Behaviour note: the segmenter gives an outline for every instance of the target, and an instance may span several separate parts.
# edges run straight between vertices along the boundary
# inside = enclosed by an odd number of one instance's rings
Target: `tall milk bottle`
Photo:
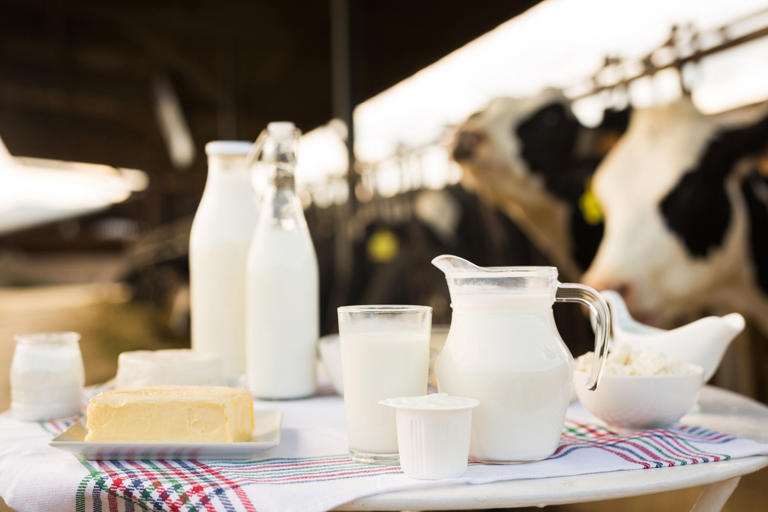
[[[202,198],[192,224],[189,253],[192,349],[196,351],[220,355],[223,370],[230,384],[234,384],[245,372],[245,292],[247,254],[257,222],[259,205],[252,186],[248,158],[253,145],[249,142],[235,141],[212,141],[205,147],[208,158],[208,177]]]
[[[316,388],[316,344],[319,334],[319,292],[317,259],[301,204],[295,192],[294,170],[296,163],[296,151],[300,133],[292,123],[283,122],[269,124],[256,143],[261,162],[269,167],[270,183],[266,191],[258,225],[248,254],[246,303],[247,311],[246,322],[247,342],[246,351],[248,387],[255,396],[270,399],[296,398],[312,395]]]

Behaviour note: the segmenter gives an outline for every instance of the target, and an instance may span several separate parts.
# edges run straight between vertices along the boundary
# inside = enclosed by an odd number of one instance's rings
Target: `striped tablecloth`
[[[321,397],[302,401],[256,403],[257,408],[278,408],[285,412],[281,445],[265,453],[263,459],[251,461],[146,460],[142,461],[86,461],[47,446],[49,439],[66,428],[74,419],[37,423],[22,423],[5,414],[0,415],[0,496],[20,512],[38,512],[74,509],[78,511],[121,511],[160,510],[207,511],[324,511],[351,500],[385,491],[460,483],[475,484],[514,479],[539,478],[625,470],[642,470],[681,465],[707,463],[758,454],[768,454],[768,445],[693,426],[683,426],[620,435],[600,426],[577,404],[571,406],[559,447],[549,459],[533,463],[512,465],[471,464],[466,474],[459,479],[436,481],[409,480],[396,466],[374,466],[355,463],[347,457],[342,400],[337,397]]]

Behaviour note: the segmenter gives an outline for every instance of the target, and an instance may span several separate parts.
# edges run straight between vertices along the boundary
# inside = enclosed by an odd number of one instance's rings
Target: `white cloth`
[[[312,511],[327,510],[355,499],[387,491],[461,483],[478,484],[504,480],[572,475],[597,472],[637,469],[646,466],[712,461],[712,453],[733,458],[768,453],[768,445],[722,435],[702,429],[675,430],[675,436],[683,436],[690,448],[678,447],[660,434],[643,439],[628,439],[625,446],[613,441],[600,448],[589,444],[589,426],[582,432],[571,424],[557,457],[534,463],[510,465],[471,464],[463,477],[451,480],[423,481],[409,479],[395,467],[358,465],[346,459],[347,446],[342,399],[335,395],[298,401],[256,402],[256,409],[280,409],[284,414],[281,444],[263,454],[262,460],[246,462],[205,462],[195,465],[188,461],[169,461],[163,465],[165,476],[155,477],[142,464],[82,462],[70,454],[47,446],[56,424],[25,423],[15,420],[7,413],[0,415],[0,494],[10,506],[21,512],[42,512],[68,510],[141,510],[137,505],[125,504],[132,499],[150,502],[148,508],[195,505],[201,510]],[[577,403],[569,408],[569,418],[595,421]],[[669,457],[645,446],[658,438],[662,452],[667,445],[673,455]],[[169,482],[171,478],[180,483],[173,489]],[[86,467],[94,468],[91,477]],[[141,499],[142,488],[148,493]],[[161,485],[147,485],[159,481]]]

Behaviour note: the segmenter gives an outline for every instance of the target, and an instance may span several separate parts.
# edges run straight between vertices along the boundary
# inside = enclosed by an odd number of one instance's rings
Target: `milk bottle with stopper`
[[[208,159],[208,176],[202,198],[192,224],[189,249],[190,281],[191,341],[193,350],[218,355],[221,359],[222,369],[230,382],[234,383],[245,371],[245,286],[247,253],[257,221],[259,204],[251,185],[251,175],[247,160],[252,144],[246,141],[212,141],[205,146]]]
[[[296,154],[300,132],[291,122],[270,123],[256,142],[255,151],[261,163],[267,166],[270,179],[259,220],[248,255],[246,287],[246,332],[247,340],[246,351],[248,387],[256,397],[271,399],[297,398],[314,394],[316,387],[316,344],[319,334],[319,292],[317,259],[301,204],[295,192],[294,170],[296,165]]]
[[[480,403],[473,413],[470,453],[472,459],[497,463],[535,460],[549,457],[557,447],[571,393],[573,361],[556,328],[552,308],[554,302],[576,302],[590,306],[596,314],[595,353],[601,357],[593,368],[587,386],[594,391],[598,383],[607,352],[606,339],[610,313],[602,297],[594,289],[578,284],[558,282],[556,267],[479,267],[457,256],[441,255],[431,262],[446,274],[452,302],[453,315],[446,343],[436,362],[436,375],[440,392],[477,399]]]

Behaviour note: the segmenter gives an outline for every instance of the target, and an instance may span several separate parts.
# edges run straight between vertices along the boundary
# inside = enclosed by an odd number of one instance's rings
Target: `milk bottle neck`
[[[201,202],[201,206],[219,211],[223,208],[230,210],[238,205],[246,205],[253,208],[256,203],[255,193],[251,181],[251,176],[247,162],[247,155],[211,155],[208,159],[208,174]]]
[[[265,193],[261,226],[267,226],[271,229],[290,231],[298,230],[303,231],[308,230],[301,203],[295,191],[295,180],[292,172],[282,169],[277,169],[271,179],[271,184]]]
[[[213,155],[208,157],[208,179],[231,178],[244,179],[248,179],[249,175],[247,161],[247,155]]]
[[[295,177],[292,169],[277,167],[270,181],[270,185],[277,191],[285,193],[295,193]]]

